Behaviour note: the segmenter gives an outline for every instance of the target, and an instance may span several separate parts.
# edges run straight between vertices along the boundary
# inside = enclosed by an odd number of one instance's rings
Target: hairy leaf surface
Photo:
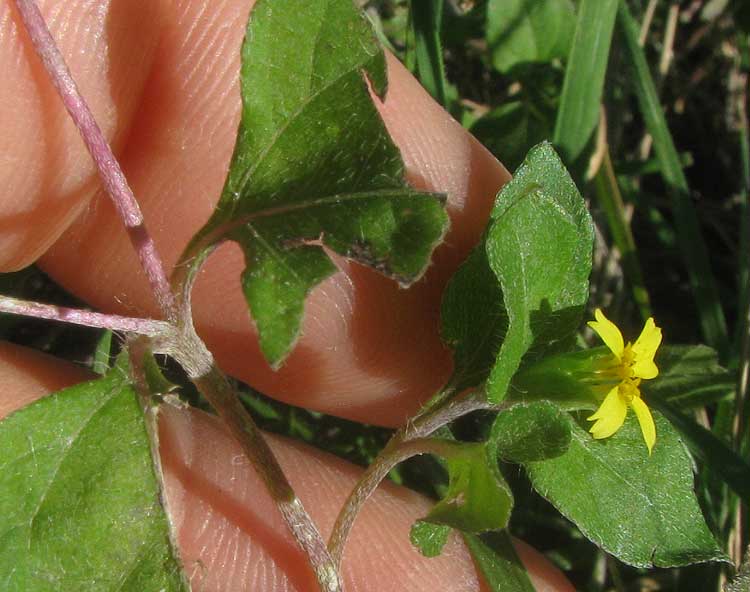
[[[434,524],[426,521],[418,520],[412,526],[410,530],[410,540],[413,545],[419,549],[420,553],[426,557],[434,557],[439,556],[448,539],[451,529],[449,526],[441,524]]]
[[[579,325],[587,296],[593,244],[593,225],[582,198],[560,160],[547,142],[532,148],[523,164],[498,195],[488,229],[483,240],[453,277],[444,296],[441,313],[443,339],[454,349],[455,369],[450,385],[458,390],[478,385],[487,379],[487,396],[495,403],[504,398],[511,379],[529,350],[551,352],[566,349]]]
[[[55,592],[61,590],[80,590],[149,592],[186,591],[179,562],[170,544],[167,520],[159,495],[144,418],[135,395],[121,369],[115,367],[106,377],[70,388],[43,399],[13,414],[0,423],[0,589],[30,592]]]
[[[517,463],[542,460],[559,456],[568,449],[571,438],[570,424],[565,413],[554,404],[547,401],[540,401],[526,404],[519,404],[499,413],[493,424],[490,438],[488,443],[493,455],[504,460]]]
[[[450,382],[452,387],[459,392],[466,388],[478,385],[486,379],[494,365],[507,328],[507,317],[503,302],[503,296],[499,282],[489,266],[484,240],[472,252],[451,279],[444,293],[441,307],[441,335],[446,344],[454,349],[454,372]]]
[[[506,528],[513,503],[513,498],[509,487],[499,471],[496,459],[488,454],[488,449],[484,444],[464,443],[447,460],[446,465],[449,475],[449,483],[445,496],[432,509],[424,520],[438,524],[448,525],[465,532],[475,533]]]
[[[261,348],[272,366],[280,366],[298,336],[307,294],[337,269],[322,247],[374,268],[406,286],[423,274],[434,246],[442,239],[448,223],[440,195],[419,193],[405,185],[403,162],[374,106],[367,87],[382,97],[386,89],[386,59],[367,22],[350,0],[258,0],[251,16],[243,49],[241,77],[243,107],[238,137],[226,184],[215,213],[189,249],[201,249],[227,238],[240,243],[248,265],[242,277],[245,296],[258,329]]]
[[[693,492],[693,477],[691,461],[674,429],[660,414],[654,413],[658,440],[650,457],[647,453],[637,421],[631,412],[623,427],[611,438],[596,440],[571,419],[572,441],[568,451],[558,458],[525,464],[534,488],[545,497],[564,515],[574,522],[585,536],[624,562],[637,567],[666,567],[686,565],[691,563],[725,559],[706,525]]]
[[[513,179],[503,188],[492,213],[493,222],[488,233],[486,245],[488,260],[501,285],[508,322],[508,329],[487,383],[489,400],[497,402],[505,397],[511,379],[529,350],[533,348],[552,351],[566,347],[580,323],[584,306],[588,296],[593,240],[593,224],[582,198],[559,158],[549,144],[544,143],[533,148]]]
[[[488,533],[480,537],[476,535],[464,535],[464,539],[490,590],[494,592],[534,592],[535,588],[531,582],[527,571],[517,555],[513,546],[512,540],[507,531]]]

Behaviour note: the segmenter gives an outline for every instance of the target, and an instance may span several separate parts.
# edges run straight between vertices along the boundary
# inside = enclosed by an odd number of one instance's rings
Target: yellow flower
[[[655,326],[653,318],[648,318],[640,335],[634,344],[625,344],[621,333],[617,326],[605,317],[601,310],[597,309],[595,313],[596,320],[587,323],[599,335],[613,354],[614,361],[601,371],[606,375],[610,375],[617,383],[608,393],[597,411],[587,419],[595,422],[590,430],[594,438],[599,439],[606,438],[614,434],[624,423],[628,406],[632,408],[639,422],[647,448],[650,455],[655,442],[656,434],[654,422],[650,411],[642,399],[639,387],[641,380],[654,379],[659,373],[653,359],[662,339],[661,329]]]

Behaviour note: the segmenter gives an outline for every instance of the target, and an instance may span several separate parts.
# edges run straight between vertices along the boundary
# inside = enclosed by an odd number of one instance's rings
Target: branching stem
[[[316,575],[321,590],[327,592],[338,592],[343,589],[337,567],[331,557],[320,533],[291,486],[273,452],[247,410],[242,404],[226,377],[216,365],[210,353],[194,331],[190,314],[192,287],[198,272],[215,247],[208,239],[191,244],[176,266],[172,276],[172,285],[176,292],[181,323],[180,331],[184,337],[176,342],[181,349],[167,352],[179,362],[195,385],[223,420],[261,478],[295,539],[305,553]]]
[[[442,456],[449,456],[453,448],[452,443],[427,438],[433,432],[456,419],[473,411],[492,408],[481,391],[473,391],[467,395],[451,400],[440,406],[419,414],[403,428],[395,433],[384,449],[365,471],[348,497],[338,516],[328,543],[328,549],[338,571],[341,565],[345,545],[359,511],[391,469],[404,460],[419,454],[432,453]]]
[[[97,167],[105,189],[112,200],[121,219],[132,244],[138,255],[163,315],[170,320],[176,320],[177,311],[175,300],[170,288],[167,276],[153,241],[146,228],[140,208],[115,156],[76,84],[34,0],[16,0],[17,7],[34,47],[73,121],[79,130],[82,138]]]
[[[179,266],[175,273],[174,292],[153,241],[146,228],[141,211],[117,160],[80,92],[34,0],[16,0],[21,18],[35,48],[97,167],[105,189],[115,206],[141,263],[166,322],[120,317],[2,298],[0,304],[8,312],[138,333],[152,337],[152,345],[156,350],[171,354],[181,365],[227,425],[260,475],[297,542],[306,553],[323,592],[339,592],[342,588],[338,573],[320,534],[291,487],[273,453],[226,378],[214,363],[213,358],[194,330],[190,302],[190,291],[196,273],[212,249],[212,245],[202,245],[195,257]]]

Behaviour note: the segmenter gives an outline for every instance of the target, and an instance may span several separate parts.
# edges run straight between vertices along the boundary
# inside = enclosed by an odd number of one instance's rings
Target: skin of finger
[[[239,276],[244,264],[238,247],[226,244],[211,258],[199,278],[194,293],[194,310],[197,329],[225,370],[270,395],[295,404],[370,423],[399,425],[446,380],[451,368],[450,354],[442,345],[438,333],[440,296],[444,283],[480,235],[496,192],[508,176],[504,168],[441,109],[395,59],[389,59],[390,92],[380,109],[387,126],[403,152],[410,181],[418,187],[446,192],[452,227],[444,245],[438,251],[425,279],[406,291],[372,271],[340,261],[342,271],[317,288],[308,299],[301,338],[282,370],[275,372],[264,362],[240,287]],[[247,0],[184,0],[175,2],[163,30],[154,63],[129,140],[121,154],[123,166],[142,205],[148,225],[167,264],[171,266],[190,237],[209,216],[219,196],[234,143],[240,108],[238,80],[239,49],[248,12]],[[43,268],[66,287],[100,309],[134,315],[157,314],[146,283],[139,272],[137,260],[108,202],[100,196],[42,260]]]
[[[0,382],[2,389],[0,396],[0,419],[17,409],[22,407],[47,394],[88,379],[91,375],[87,371],[53,357],[42,354],[26,348],[0,341]]]
[[[185,566],[196,591],[272,591],[313,589],[313,578],[260,482],[238,447],[214,418],[198,411],[186,412],[165,406],[160,423],[160,445],[168,502]],[[344,580],[348,591],[392,590],[475,590],[481,585],[466,550],[455,538],[451,540],[441,558],[424,559],[408,544],[408,526],[425,513],[430,503],[416,493],[388,484],[377,491],[358,518],[345,554]],[[295,488],[324,533],[329,532],[337,510],[362,470],[329,455],[285,439],[272,437],[271,443]],[[91,377],[89,372],[40,353],[0,342],[0,381],[4,386],[0,418],[38,398]],[[539,553],[517,540],[516,547],[539,592],[572,591],[568,583]]]
[[[315,590],[313,576],[257,477],[234,440],[230,438],[216,419],[200,411],[186,412],[165,408],[160,431],[167,492],[185,564],[195,589],[218,592],[227,590]],[[456,592],[487,589],[479,577],[468,552],[457,536],[453,535],[439,558],[422,557],[409,542],[409,530],[414,521],[427,513],[431,502],[417,493],[386,483],[377,490],[358,517],[345,551],[342,577],[346,591],[358,592],[388,590],[415,591],[449,590]],[[329,534],[339,509],[361,473],[361,469],[316,449],[278,437],[269,436],[270,443],[292,484],[325,537]],[[573,590],[565,578],[538,553],[527,545],[517,543],[518,554],[527,567],[536,590],[569,592]]]
[[[98,184],[94,165],[35,53],[22,24],[14,0],[0,2],[0,71],[4,74],[0,88],[0,214],[0,271],[6,272],[22,268],[37,259],[60,235],[79,214],[97,190]],[[104,0],[97,4],[87,0],[42,0],[38,4],[59,47],[105,135],[117,149],[123,146],[135,114],[156,47],[164,0]]]

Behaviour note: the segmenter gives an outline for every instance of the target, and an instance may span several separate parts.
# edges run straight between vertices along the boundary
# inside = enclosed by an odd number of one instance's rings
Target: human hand
[[[260,355],[238,282],[242,262],[238,251],[227,246],[212,259],[195,289],[195,313],[199,329],[225,369],[279,399],[353,418],[393,425],[400,423],[448,376],[449,356],[436,335],[441,288],[480,234],[494,195],[508,173],[425,94],[396,60],[390,60],[391,98],[379,108],[403,152],[412,182],[422,188],[447,192],[454,227],[425,281],[406,292],[372,272],[341,261],[342,272],[319,288],[308,303],[305,336],[281,373],[272,373]],[[77,2],[44,5],[53,30],[88,101],[115,146],[167,265],[173,263],[190,237],[208,217],[219,194],[234,140],[239,110],[237,51],[249,7],[239,2],[174,5],[113,0],[93,13]],[[58,281],[100,309],[132,315],[157,314],[133,252],[108,201],[102,198],[91,163],[25,40],[12,5],[5,4],[0,20],[0,61],[7,69],[14,92],[0,91],[0,105],[7,105],[3,153],[14,156],[1,165],[0,262],[6,270],[21,267],[45,252],[40,264]],[[304,589],[309,574],[252,469],[232,461],[243,457],[233,440],[207,416],[167,410],[161,427],[167,491],[189,572],[208,589],[260,584],[247,575],[266,574],[269,590],[284,580]],[[417,588],[476,589],[479,581],[464,548],[455,541],[440,560],[425,561],[408,545],[408,525],[427,511],[427,502],[417,495],[386,489],[380,492],[358,523],[348,550],[345,575],[351,585],[404,586],[404,575],[413,575]],[[356,470],[323,454],[274,440],[276,453],[323,531],[330,528],[335,512],[356,480]],[[521,549],[537,579],[549,573],[554,590],[565,582],[533,552]],[[21,387],[8,403],[15,409],[29,392]],[[64,370],[38,370],[29,375],[32,381]],[[396,560],[385,562],[381,549],[386,547]],[[209,438],[213,447],[193,446]],[[20,168],[16,159],[32,164]]]
[[[227,590],[264,592],[315,589],[315,579],[260,480],[243,456],[240,448],[215,419],[201,412],[164,407],[160,425],[161,457],[170,514],[175,525],[181,555],[194,589],[206,592]],[[425,559],[410,545],[408,534],[411,523],[429,510],[429,501],[414,492],[392,485],[384,485],[376,492],[359,517],[346,550],[343,572],[344,584],[347,590],[472,591],[480,588],[479,578],[466,549],[453,537],[439,558]],[[269,441],[300,497],[325,535],[330,531],[338,509],[362,470],[341,460],[304,445],[272,437]],[[4,386],[0,407],[0,418],[44,395],[91,377],[84,370],[23,348],[0,343],[0,381]],[[538,592],[572,592],[564,577],[539,554],[521,542],[515,546]]]
[[[198,330],[225,371],[286,402],[370,423],[398,426],[443,384],[450,371],[450,355],[439,340],[439,304],[443,285],[480,236],[497,190],[509,176],[502,166],[441,109],[394,58],[389,61],[390,91],[380,111],[406,162],[410,181],[419,187],[447,193],[452,226],[445,243],[437,252],[426,279],[407,291],[368,269],[339,260],[342,271],[315,290],[307,302],[303,336],[282,370],[273,372],[262,358],[238,280],[244,262],[238,248],[226,244],[210,259],[194,290],[194,314]],[[250,4],[247,0],[162,2],[125,0],[50,2],[40,3],[85,97],[113,144],[144,211],[147,224],[168,267],[172,265],[191,236],[209,216],[220,193],[234,143],[240,108],[238,83],[239,49]],[[138,316],[158,314],[129,242],[96,179],[94,168],[21,29],[13,2],[0,5],[0,65],[7,79],[0,91],[0,153],[7,155],[0,163],[0,270],[23,267],[43,254],[39,265],[61,284],[100,310]]]

